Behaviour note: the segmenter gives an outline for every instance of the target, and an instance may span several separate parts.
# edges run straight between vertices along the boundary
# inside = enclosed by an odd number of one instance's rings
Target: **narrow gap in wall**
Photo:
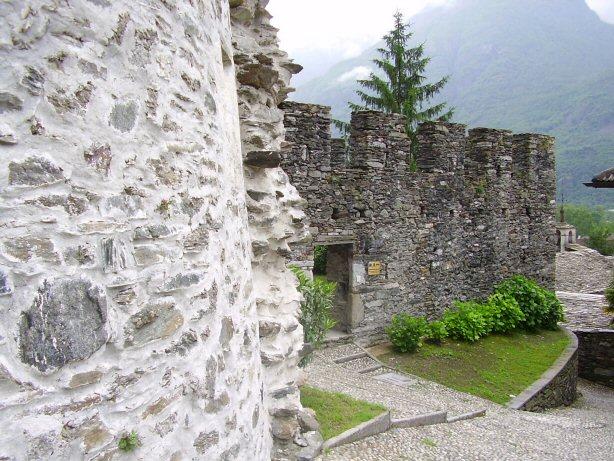
[[[314,249],[314,278],[320,277],[328,281],[335,282],[337,286],[335,294],[334,303],[331,313],[336,323],[334,330],[344,333],[348,332],[350,315],[349,311],[350,307],[349,297],[350,291],[350,269],[352,262],[352,244],[334,244],[332,245],[316,245]]]

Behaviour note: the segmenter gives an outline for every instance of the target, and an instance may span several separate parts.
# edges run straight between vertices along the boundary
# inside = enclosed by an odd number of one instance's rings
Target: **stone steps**
[[[340,364],[356,360],[365,357],[369,355],[365,352],[361,352],[347,356],[341,357],[334,360],[335,363]]]
[[[326,349],[322,353],[325,357],[344,368],[360,374],[374,376],[388,370],[381,363],[360,347],[352,343],[347,344]]]
[[[352,344],[355,338],[354,335],[334,330],[328,332],[323,342],[323,346],[326,348],[333,348],[337,346],[342,345]]]
[[[370,367],[364,368],[360,370],[359,371],[360,374],[368,374],[379,370],[384,367],[380,364],[377,364]]]

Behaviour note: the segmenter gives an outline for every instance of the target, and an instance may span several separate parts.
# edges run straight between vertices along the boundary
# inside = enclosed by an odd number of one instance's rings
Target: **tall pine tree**
[[[430,61],[430,57],[424,57],[424,43],[414,48],[409,48],[409,42],[413,34],[410,30],[410,26],[404,22],[402,14],[398,12],[394,15],[395,23],[394,29],[384,37],[385,47],[377,49],[381,57],[373,61],[381,71],[382,76],[372,73],[368,79],[358,81],[367,91],[358,90],[357,93],[364,105],[349,103],[351,110],[375,109],[386,112],[399,113],[405,115],[407,119],[406,131],[414,142],[418,123],[436,119],[446,121],[450,120],[453,114],[453,109],[448,107],[446,103],[441,103],[429,106],[429,102],[444,86],[449,81],[447,76],[435,83],[426,83],[425,69]]]

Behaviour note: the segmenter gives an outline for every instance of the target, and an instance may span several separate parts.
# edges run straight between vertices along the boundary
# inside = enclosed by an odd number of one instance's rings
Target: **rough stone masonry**
[[[380,341],[393,313],[405,312],[437,319],[453,300],[487,296],[499,280],[514,274],[524,274],[549,288],[554,289],[556,244],[555,235],[555,179],[553,138],[536,134],[514,134],[505,130],[478,128],[467,131],[464,125],[439,122],[423,123],[418,130],[417,172],[406,162],[411,148],[401,115],[367,111],[352,113],[349,146],[343,140],[331,139],[329,107],[285,101],[282,106],[285,112],[288,147],[282,165],[308,204],[307,213],[315,242],[293,245],[293,258],[308,270],[312,263],[314,245],[328,245],[327,277],[338,282],[336,318],[338,327],[353,333],[363,344]]]
[[[134,430],[141,441],[134,459],[270,459],[273,440],[304,443],[298,423],[302,411],[297,387],[302,378],[296,366],[303,352],[302,329],[297,320],[299,299],[294,280],[285,267],[289,244],[305,235],[301,200],[279,165],[284,115],[277,107],[287,95],[290,75],[298,70],[277,47],[276,31],[268,24],[267,1],[167,0],[141,2],[96,0],[11,0],[0,3],[0,154],[0,370],[0,459],[119,459],[118,439]]]

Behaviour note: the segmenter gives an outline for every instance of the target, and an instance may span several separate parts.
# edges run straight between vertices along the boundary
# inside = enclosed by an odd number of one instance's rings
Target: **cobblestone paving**
[[[556,289],[560,291],[586,293],[593,293],[602,294],[611,279],[614,268],[614,257],[603,256],[594,250],[587,248],[580,251],[568,251],[556,254]]]
[[[607,305],[604,295],[594,295],[583,293],[571,293],[558,291],[557,294],[558,299],[565,305],[565,311],[566,321],[565,325],[572,329],[585,328],[611,328],[610,324],[613,316],[605,312]]]
[[[403,386],[379,382],[370,376],[359,374],[333,363],[335,353],[329,350],[323,355],[317,355],[308,368],[309,384],[323,389],[341,392],[388,407],[395,418],[446,410],[451,416],[475,410],[487,409],[487,416],[467,421],[419,428],[397,429],[347,445],[332,450],[321,457],[322,461],[354,460],[359,461],[394,460],[613,460],[614,434],[614,391],[580,380],[580,390],[584,395],[574,406],[539,414],[514,411],[477,397],[462,393],[414,376],[410,384]]]

